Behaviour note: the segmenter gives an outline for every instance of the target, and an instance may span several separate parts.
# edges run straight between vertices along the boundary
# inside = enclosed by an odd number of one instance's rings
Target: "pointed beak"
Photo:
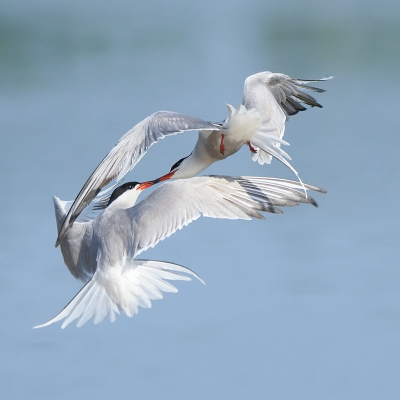
[[[163,176],[152,181],[149,181],[141,183],[137,188],[137,190],[143,190],[155,184],[165,181],[169,179],[176,173],[177,169],[174,170]]]
[[[137,190],[143,190],[149,187],[150,187],[155,184],[154,181],[147,181],[149,182],[144,182],[138,185]]]
[[[177,171],[179,169],[174,169],[174,170],[163,176],[159,178],[152,182],[157,183],[162,182],[167,180],[173,177],[173,176]]]

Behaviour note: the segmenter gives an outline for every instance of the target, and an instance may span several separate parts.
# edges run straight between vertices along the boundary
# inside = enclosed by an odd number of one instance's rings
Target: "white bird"
[[[166,182],[135,206],[137,198],[142,190],[154,184],[154,181],[142,183],[130,182],[123,185],[114,190],[104,211],[90,222],[75,222],[61,241],[60,245],[64,260],[72,275],[86,284],[57,316],[46,323],[35,327],[44,327],[64,318],[62,329],[74,320],[78,318],[77,327],[93,317],[95,323],[102,321],[107,315],[113,323],[116,314],[122,311],[129,316],[136,314],[139,306],[150,308],[152,299],[162,299],[162,291],[178,291],[164,279],[191,279],[184,273],[197,277],[195,273],[181,266],[164,262],[135,259],[138,255],[201,216],[232,219],[265,219],[259,212],[283,213],[276,207],[293,206],[303,203],[317,205],[313,199],[300,191],[301,186],[298,182],[273,178],[253,177],[204,176]],[[55,215],[59,229],[72,202],[65,202],[54,197]],[[306,185],[307,189],[322,192],[323,190],[314,186]]]
[[[251,76],[246,79],[244,86],[244,92],[242,105],[237,110],[227,103],[229,115],[219,131],[211,131],[200,130],[198,140],[192,153],[187,157],[183,158],[173,165],[171,172],[175,169],[174,178],[185,178],[194,176],[216,161],[224,159],[237,152],[243,145],[247,143],[251,152],[253,160],[262,164],[271,162],[272,157],[276,158],[293,171],[299,177],[297,173],[284,157],[290,160],[289,155],[280,149],[280,144],[289,144],[282,140],[284,133],[286,120],[300,111],[307,110],[299,103],[302,102],[313,107],[323,108],[315,99],[302,90],[308,90],[318,92],[324,92],[325,90],[310,86],[305,83],[323,81],[334,78],[330,76],[316,80],[305,80],[295,79],[283,74],[266,71]]]
[[[307,109],[301,103],[315,107],[322,108],[322,105],[317,102],[313,97],[303,91],[306,90],[321,93],[326,91],[309,85],[310,82],[321,82],[332,79],[332,75],[321,79],[309,80],[291,78],[284,74],[265,71],[248,77],[245,81],[244,87],[243,104],[247,110],[256,110],[262,117],[270,119],[270,127],[273,128],[272,135],[276,136],[278,139],[282,139],[285,129],[285,122],[292,116]],[[262,164],[271,162],[272,157],[263,147],[254,143],[255,148],[259,147],[259,151],[253,153],[253,160]]]
[[[163,111],[157,112],[143,120],[124,135],[101,162],[83,186],[68,212],[60,228],[56,243],[56,247],[84,208],[95,198],[102,188],[116,178],[117,184],[137,163],[150,147],[160,139],[185,131],[199,130],[198,140],[192,153],[174,164],[169,175],[163,179],[193,177],[213,163],[228,157],[238,151],[244,144],[248,144],[254,160],[262,164],[271,162],[271,158],[275,157],[293,171],[299,179],[297,172],[285,158],[290,159],[287,153],[280,149],[280,144],[289,144],[282,140],[286,121],[290,116],[306,109],[299,102],[313,106],[322,107],[314,98],[303,92],[305,90],[320,92],[324,90],[306,85],[306,80],[293,79],[286,75],[268,72],[263,72],[246,78],[243,103],[237,110],[228,104],[229,115],[223,124],[215,124],[181,114]],[[327,77],[316,81],[323,81],[332,77]]]

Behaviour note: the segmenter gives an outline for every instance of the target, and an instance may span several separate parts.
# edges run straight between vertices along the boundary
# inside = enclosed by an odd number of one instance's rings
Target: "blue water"
[[[0,302],[0,398],[7,399],[135,398],[140,399],[399,399],[400,386],[400,292],[398,199],[400,194],[399,173],[400,124],[399,119],[400,6],[395,2],[336,1],[330,4],[313,0],[294,3],[288,1],[199,3],[149,1],[138,6],[127,0],[107,3],[52,1],[32,2],[3,0],[0,21],[0,128],[1,135]],[[178,282],[179,294],[168,294],[132,319],[120,315],[115,322],[60,330],[60,323],[39,331],[30,328],[56,315],[81,287],[64,266],[59,249],[55,249],[56,230],[51,196],[72,200],[92,170],[122,134],[146,116],[160,109],[180,112],[217,122],[226,117],[225,103],[240,105],[244,78],[263,69],[311,79],[331,74],[336,78],[322,85],[328,92],[317,95],[324,109],[311,109],[290,119],[284,138],[292,144],[288,151],[303,181],[326,188],[327,195],[316,194],[319,209],[304,205],[286,210],[284,215],[266,215],[266,221],[227,221],[202,218],[145,253],[145,258],[175,262],[195,270],[206,282]],[[190,153],[197,135],[188,133],[157,143],[128,177],[142,181],[166,173],[174,162]],[[294,179],[293,175],[276,161],[267,167],[252,163],[246,150],[208,169],[205,173],[235,175],[267,175]]]

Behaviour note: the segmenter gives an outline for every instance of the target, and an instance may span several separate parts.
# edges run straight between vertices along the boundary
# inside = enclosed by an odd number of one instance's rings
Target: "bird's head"
[[[141,183],[137,182],[128,182],[116,188],[112,193],[107,204],[107,208],[112,204],[121,208],[128,208],[134,206],[139,195],[143,190],[153,185],[153,181],[148,181],[150,182],[145,182]]]
[[[178,179],[192,177],[198,173],[193,173],[192,168],[192,162],[191,158],[192,152],[190,155],[181,159],[172,165],[170,172],[152,181],[142,183],[142,185],[148,185],[145,187],[148,187],[161,182],[174,178]]]
[[[174,164],[171,168],[169,173],[151,181],[141,182],[143,183],[135,182],[128,182],[118,187],[114,190],[109,198],[106,208],[112,204],[121,208],[129,208],[134,206],[139,195],[143,190],[152,186],[155,184],[165,181],[173,177],[176,172],[178,171],[181,166],[183,161],[189,157],[185,157],[180,160]]]
[[[174,163],[168,173],[152,181],[145,182],[140,184],[142,189],[144,189],[158,183],[171,179],[171,178],[178,179],[190,178],[196,176],[200,172],[211,164],[208,158],[202,159],[195,151],[183,158]]]
[[[173,176],[175,179],[188,178],[194,176],[199,172],[195,171],[192,171],[195,161],[192,156],[193,152],[190,155],[183,158],[182,158],[172,165],[169,174],[165,175],[166,176],[159,178],[161,179],[168,176],[169,175]],[[169,179],[169,176],[168,178],[165,179]]]

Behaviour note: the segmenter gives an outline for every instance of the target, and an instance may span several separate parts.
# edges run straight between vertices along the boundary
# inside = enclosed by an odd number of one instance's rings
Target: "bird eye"
[[[190,155],[181,159],[178,161],[171,167],[170,172],[171,172],[175,169],[179,167],[182,162],[192,154],[191,152]]]
[[[171,167],[170,172],[175,169],[181,164],[182,160],[180,160],[177,162]]]

